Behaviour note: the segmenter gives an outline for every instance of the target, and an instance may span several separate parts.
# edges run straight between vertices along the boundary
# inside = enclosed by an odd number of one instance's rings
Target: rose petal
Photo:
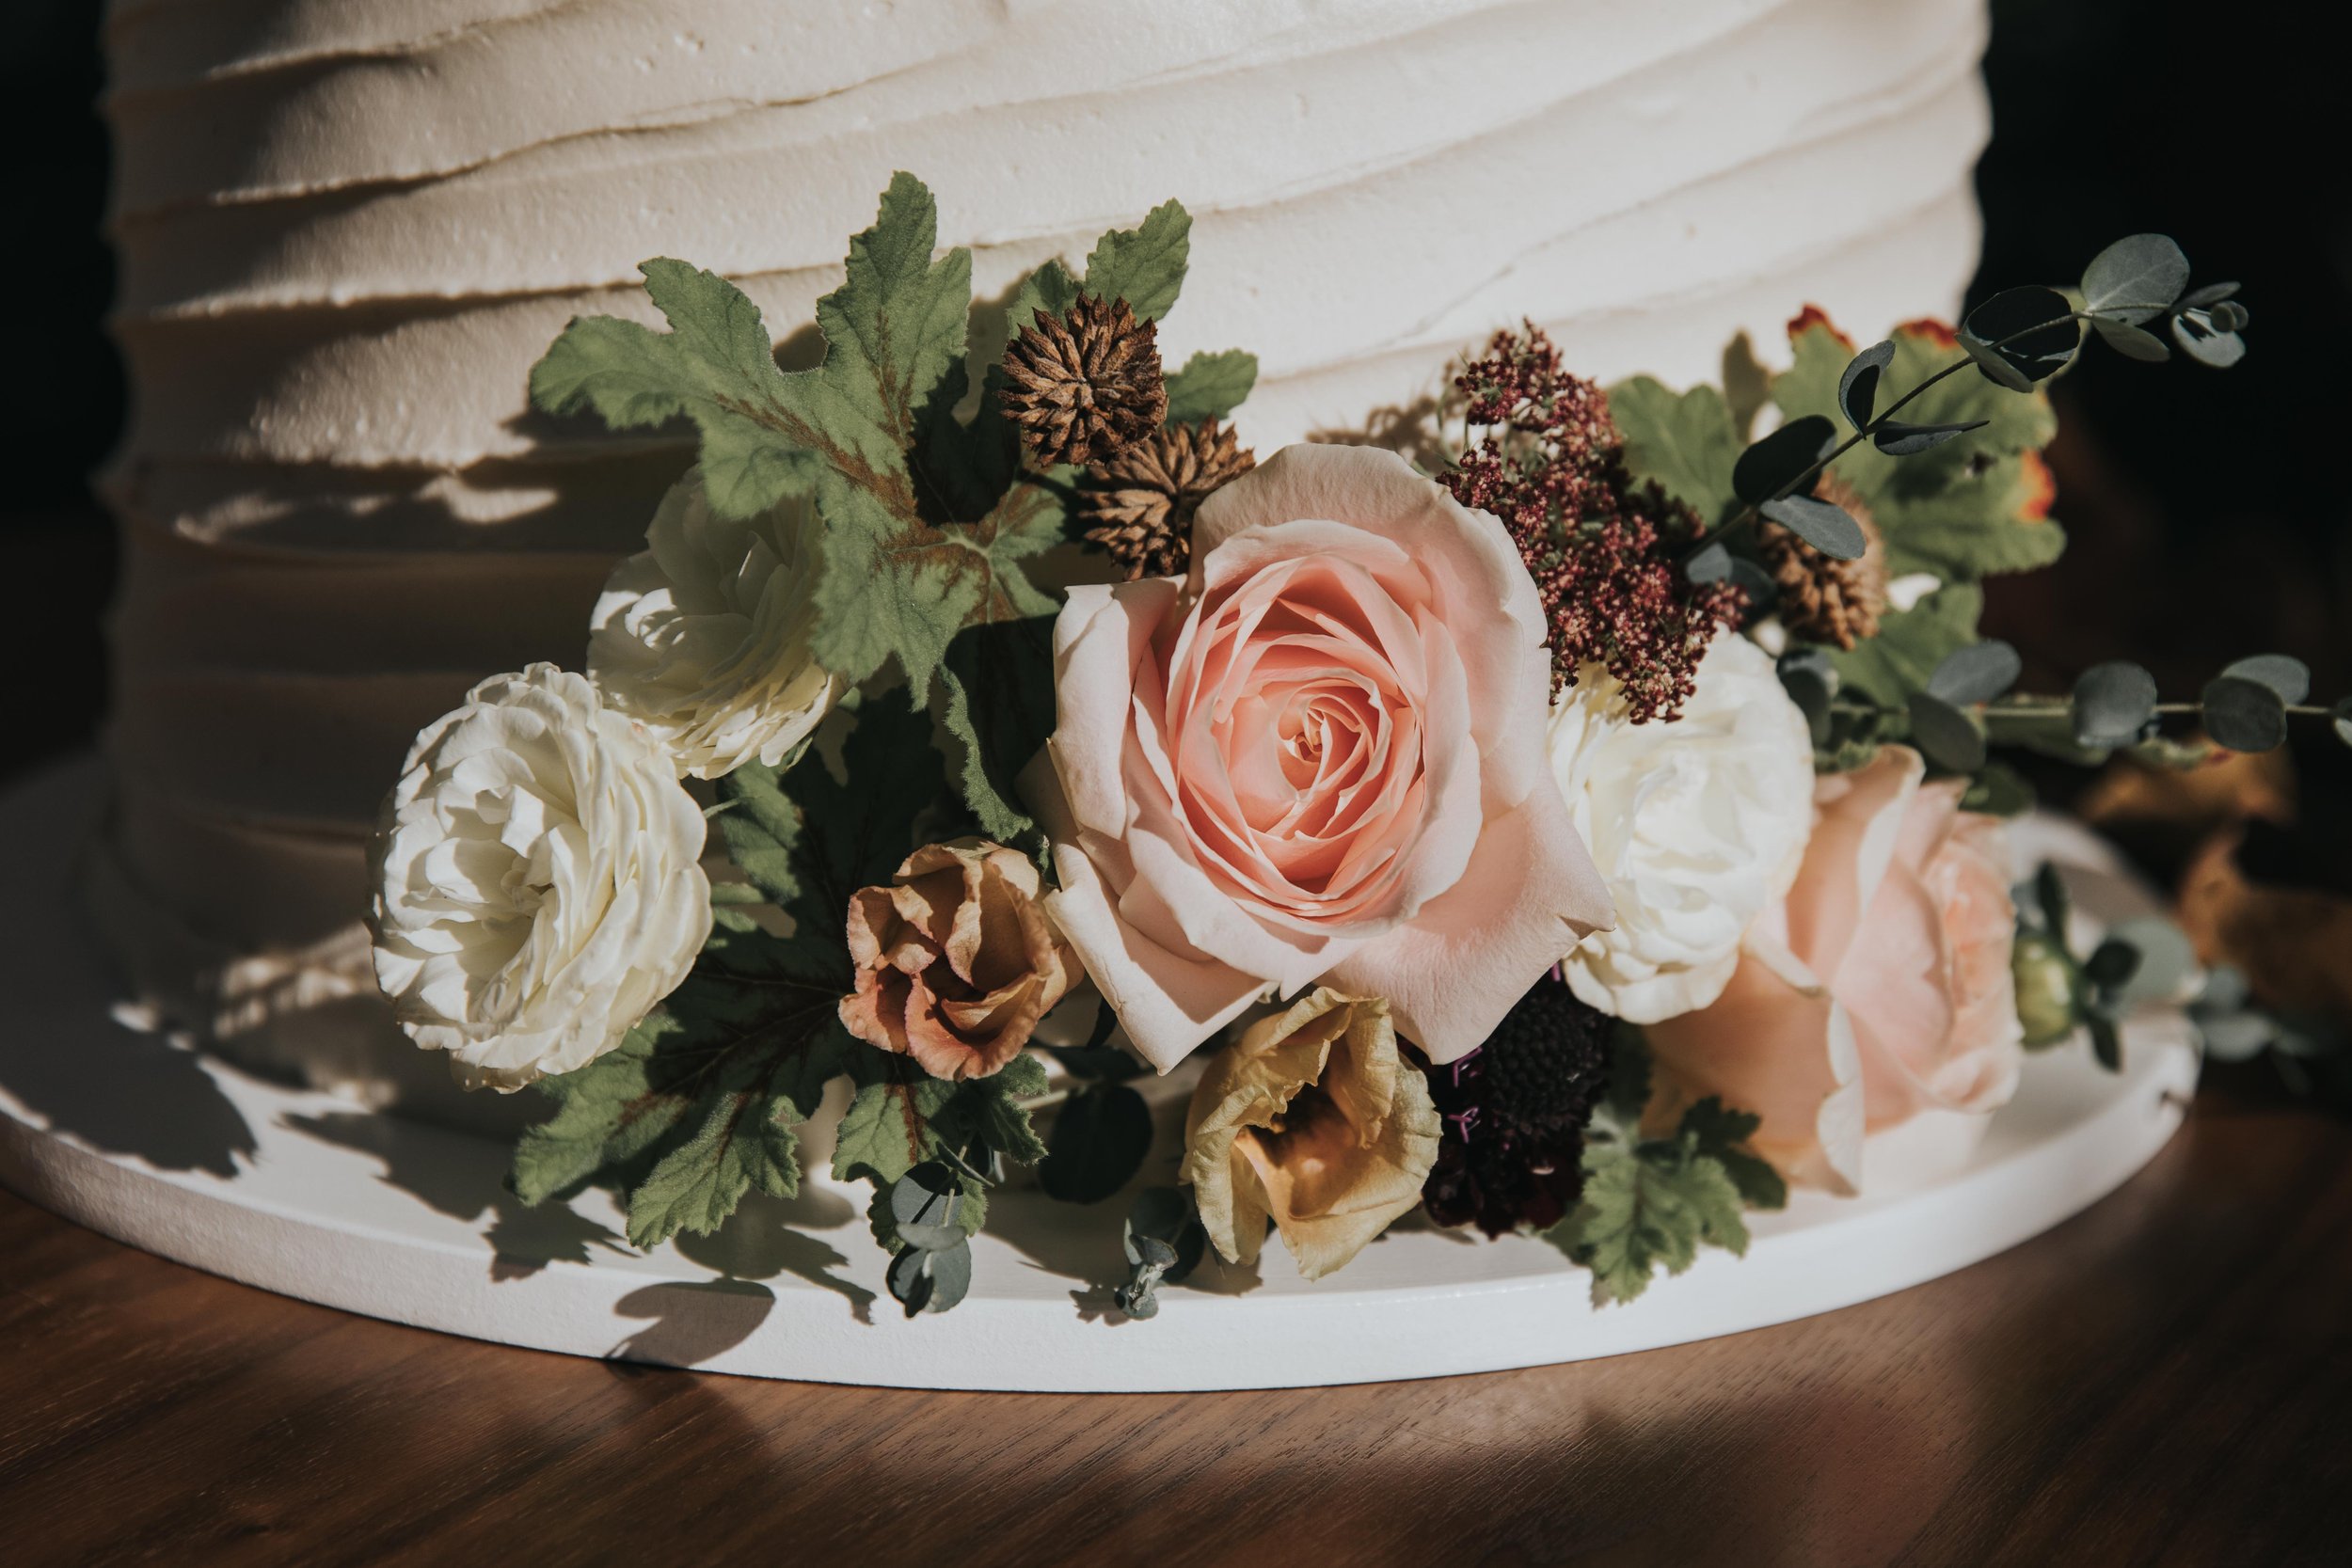
[[[1818,974],[1835,974],[1891,863],[1902,827],[1904,811],[1922,780],[1925,763],[1917,752],[1890,744],[1864,767],[1847,773],[1826,775],[1818,782],[1816,824],[1805,852],[1803,896],[1791,895],[1788,912],[1789,948]]]
[[[1021,792],[1054,843],[1058,890],[1044,898],[1048,912],[1120,1019],[1134,1047],[1165,1073],[1207,1037],[1240,1015],[1265,989],[1266,981],[1192,951],[1176,951],[1147,936],[1124,920],[1114,902],[1113,881],[1132,883],[1134,869],[1114,843],[1092,838],[1083,847],[1057,769],[1043,752],[1020,776]]]
[[[1441,1065],[1478,1048],[1527,989],[1592,930],[1607,927],[1614,916],[1603,884],[1570,825],[1559,792],[1547,779],[1516,810],[1486,819],[1464,875],[1454,886],[1424,906],[1413,924],[1373,941],[1333,968],[1327,981],[1340,990],[1388,998],[1399,1030]]]
[[[1723,993],[1707,1009],[1648,1025],[1645,1037],[1663,1070],[1669,1112],[1710,1095],[1762,1118],[1750,1146],[1792,1181],[1851,1193],[1860,1185],[1865,1114],[1863,1069],[1851,1020],[1824,988],[1791,982],[1805,972],[1793,956],[1760,957],[1745,956]]]

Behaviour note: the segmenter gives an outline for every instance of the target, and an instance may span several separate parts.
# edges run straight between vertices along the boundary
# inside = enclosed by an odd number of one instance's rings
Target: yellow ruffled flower
[[[1349,998],[1325,987],[1249,1028],[1236,1045],[1213,1056],[1187,1110],[1185,1180],[1193,1184],[1202,1223],[1220,1257],[1240,1264],[1255,1260],[1270,1216],[1305,1277],[1318,1278],[1338,1269],[1417,1202],[1438,1148],[1440,1121],[1421,1071],[1403,1059],[1385,1000]]]

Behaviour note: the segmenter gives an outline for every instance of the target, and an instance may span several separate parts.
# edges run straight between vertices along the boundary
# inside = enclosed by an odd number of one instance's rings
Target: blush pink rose
[[[1570,818],[1545,755],[1549,665],[1536,590],[1500,523],[1459,504],[1393,453],[1371,448],[1293,446],[1216,492],[1197,514],[1192,575],[1073,589],[1055,630],[1058,727],[1024,786],[1053,838],[1059,890],[1048,899],[1054,917],[1142,1053],[1165,1071],[1268,990],[1286,997],[1315,982],[1387,1001],[1398,1029],[1439,1063],[1475,1049],[1522,992],[1613,911]]]
[[[1647,1036],[1670,1091],[1685,1101],[1711,1095],[1763,1117],[1754,1146],[1793,1180],[1847,1192],[1860,1187],[1862,1138],[1929,1109],[1986,1113],[2010,1100],[2024,1058],[2010,961],[2015,919],[2005,831],[1997,818],[1960,810],[1960,782],[1922,783],[1922,758],[1909,748],[1886,747],[1867,768],[1817,781],[1815,826],[1795,885],[1751,930],[1730,987],[1709,1006],[1649,1027]]]

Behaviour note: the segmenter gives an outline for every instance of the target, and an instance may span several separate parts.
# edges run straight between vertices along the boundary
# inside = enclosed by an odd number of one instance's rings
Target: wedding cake
[[[1263,372],[1239,422],[1262,453],[1311,435],[1365,433],[1435,390],[1462,346],[1525,316],[1585,375],[1708,379],[1741,329],[1771,354],[1793,303],[1815,302],[1867,340],[1899,320],[1955,308],[1977,248],[1970,170],[1985,134],[1979,0],[1694,0],[1666,8],[1620,0],[1217,0],[1191,5],[1033,0],[114,0],[106,24],[120,293],[114,324],[135,390],[131,425],[104,479],[127,542],[115,626],[114,815],[89,866],[89,895],[148,1013],[245,1063],[441,1115],[457,1104],[444,1067],[391,1029],[368,959],[366,846],[404,752],[482,676],[544,659],[577,666],[590,604],[692,453],[680,432],[620,436],[532,412],[527,372],[571,317],[653,319],[637,263],[675,254],[732,277],[762,309],[787,362],[812,362],[814,303],[842,280],[840,237],[865,226],[894,169],[915,171],[940,192],[939,243],[968,245],[980,300],[1173,194],[1192,212],[1191,290],[1217,305],[1165,324],[1167,356],[1248,341]]]

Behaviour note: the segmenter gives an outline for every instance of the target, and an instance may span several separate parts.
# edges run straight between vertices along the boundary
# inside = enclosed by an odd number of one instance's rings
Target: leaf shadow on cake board
[[[100,956],[86,912],[63,890],[76,888],[86,846],[103,811],[103,796],[91,787],[91,765],[68,763],[9,790],[6,854],[0,857],[0,903],[22,914],[0,969],[0,994],[8,995],[14,1015],[0,1032],[0,1088],[49,1128],[107,1153],[135,1156],[159,1171],[199,1171],[231,1178],[258,1148],[254,1132],[194,1053],[159,1029],[133,1027],[129,1011],[113,1018],[50,1005],[53,998],[122,995],[124,990]]]
[[[202,1171],[227,1179],[256,1151],[255,1136],[241,1114],[222,1092],[193,1053],[157,1037],[117,1026],[106,1029],[103,1044],[74,1053],[27,1049],[0,1053],[0,1086],[49,1125],[106,1153],[135,1156],[160,1171]]]
[[[587,1263],[594,1245],[623,1252],[626,1246],[618,1232],[559,1203],[527,1208],[495,1178],[494,1167],[449,1163],[396,1117],[361,1110],[287,1115],[284,1124],[319,1140],[370,1155],[384,1165],[380,1180],[440,1213],[469,1223],[486,1220],[483,1234],[493,1249],[492,1278],[501,1280],[526,1277],[555,1262]]]

